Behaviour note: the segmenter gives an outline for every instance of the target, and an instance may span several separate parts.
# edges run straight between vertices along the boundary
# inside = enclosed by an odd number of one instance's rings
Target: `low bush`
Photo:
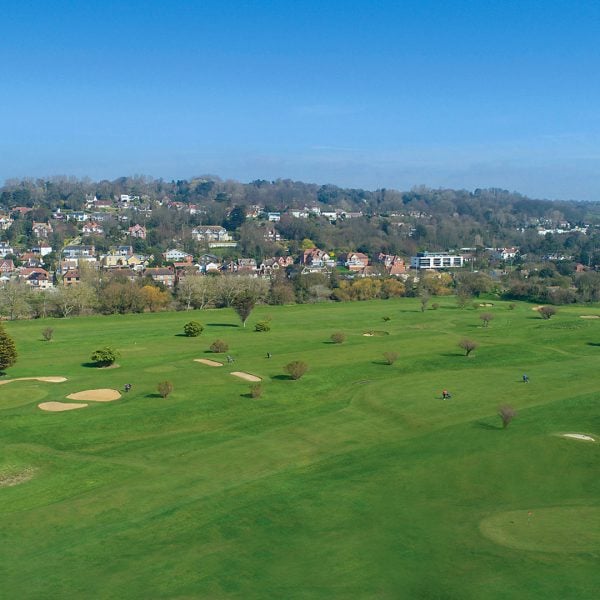
[[[251,385],[250,390],[250,394],[252,398],[260,398],[262,394],[263,390],[262,385],[258,383],[256,384]]]
[[[330,338],[333,343],[339,344],[343,343],[346,339],[346,335],[342,332],[336,332],[331,335],[331,338]]]
[[[263,320],[258,322],[255,325],[255,331],[258,332],[266,332],[270,331],[271,327],[271,323],[267,320]]]
[[[53,337],[54,329],[50,327],[48,327],[43,330],[42,331],[42,336],[43,340],[47,341],[51,341]]]
[[[214,353],[223,353],[228,351],[229,350],[229,346],[224,340],[218,339],[217,338],[210,346],[210,351]]]
[[[392,365],[399,358],[399,354],[396,352],[390,351],[388,351],[383,354],[385,360],[388,365]]]
[[[284,366],[284,370],[293,380],[297,380],[301,378],[308,370],[308,366],[305,362],[301,361],[293,361]]]

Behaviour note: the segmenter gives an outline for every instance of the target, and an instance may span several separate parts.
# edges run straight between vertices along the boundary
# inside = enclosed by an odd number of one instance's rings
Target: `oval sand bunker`
[[[208,366],[215,367],[219,367],[223,366],[223,363],[216,361],[208,359],[194,359],[194,361]]]
[[[0,381],[0,385],[7,384],[16,381],[24,381],[35,380],[43,382],[56,383],[67,381],[67,377],[51,376],[46,377],[24,377]]]
[[[235,371],[237,372],[231,372],[231,375],[238,377],[247,381],[256,382],[260,382],[261,378],[251,374],[243,372],[239,372]]]
[[[52,412],[60,412],[73,410],[83,408],[89,406],[84,403],[72,403],[50,402],[46,402],[38,405],[41,410]]]
[[[583,434],[575,433],[565,433],[567,434],[562,434],[562,437],[567,438],[580,440],[585,441],[590,441],[595,442],[595,438],[591,436]]]
[[[111,389],[95,389],[93,390],[86,390],[68,395],[67,398],[73,400],[81,400],[101,402],[107,402],[117,400],[122,396],[117,390]]]

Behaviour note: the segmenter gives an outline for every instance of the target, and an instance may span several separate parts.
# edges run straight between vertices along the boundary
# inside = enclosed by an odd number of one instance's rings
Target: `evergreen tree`
[[[17,357],[16,347],[14,341],[5,330],[0,323],[0,372],[1,372],[15,364]]]

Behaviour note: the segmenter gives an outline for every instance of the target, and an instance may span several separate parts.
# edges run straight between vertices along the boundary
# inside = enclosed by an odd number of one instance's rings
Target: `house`
[[[285,257],[274,257],[263,260],[258,266],[258,270],[261,275],[268,275],[275,271],[285,268],[293,264],[293,259],[289,256]]]
[[[71,269],[66,272],[63,276],[63,284],[66,286],[78,285],[80,282],[80,274],[79,270],[75,269]]]
[[[90,215],[84,212],[78,211],[69,214],[67,217],[70,220],[74,220],[77,222],[84,222],[88,220],[90,216]]]
[[[34,209],[30,207],[18,206],[11,209],[11,213],[15,213],[19,214],[23,216],[32,211]]]
[[[26,267],[35,268],[43,268],[44,265],[40,254],[33,252],[25,252],[21,254],[20,253],[19,258],[22,262],[22,266]]]
[[[12,273],[15,271],[15,267],[12,259],[2,259],[4,260],[0,260],[0,274],[5,274]]]
[[[294,218],[308,218],[309,214],[308,210],[306,209],[291,209],[289,212],[290,216]]]
[[[271,222],[279,222],[281,218],[281,213],[279,212],[268,212],[267,215],[267,220]]]
[[[237,261],[237,272],[242,273],[255,273],[257,269],[257,264],[255,258],[239,258]]]
[[[62,253],[63,257],[69,259],[84,259],[95,258],[96,251],[94,245],[68,245],[63,248]]]
[[[369,259],[367,255],[363,253],[357,252],[353,252],[340,255],[339,261],[342,265],[347,267],[351,271],[362,271],[369,263]]]
[[[392,276],[403,275],[407,272],[405,260],[396,255],[392,255],[381,253],[377,257],[379,262],[383,263],[385,270],[387,274]]]
[[[19,279],[26,284],[36,289],[47,289],[53,287],[52,280],[49,273],[44,268],[21,268],[19,271]]]
[[[163,284],[165,287],[170,289],[174,287],[175,281],[175,274],[174,269],[170,268],[146,268],[144,271],[144,276],[148,276],[152,278],[154,282]]]
[[[456,268],[460,268],[464,266],[465,257],[462,255],[454,255],[447,252],[439,252],[435,253],[425,252],[420,252],[415,256],[411,257],[411,268],[416,269],[433,269]]]
[[[10,254],[14,254],[14,249],[8,242],[0,241],[0,258],[4,258],[8,255]]]
[[[32,232],[37,239],[47,239],[53,231],[53,229],[50,223],[33,222],[32,227]]]
[[[149,263],[153,256],[149,256],[138,254],[133,254],[124,259],[124,264],[135,271],[140,271],[147,267]]]
[[[176,249],[168,249],[163,255],[164,259],[168,262],[186,262],[190,264],[193,262],[193,256],[183,251]]]
[[[264,236],[265,241],[276,242],[280,242],[282,238],[278,231],[272,226],[265,228],[265,231],[263,238]]]
[[[494,258],[501,260],[510,260],[515,258],[519,253],[519,249],[515,247],[511,247],[509,248],[501,248],[497,249],[493,254]]]
[[[313,248],[305,250],[300,260],[303,267],[302,273],[305,274],[309,273],[322,272],[330,273],[329,269],[335,265],[335,262],[328,253],[317,248]]]
[[[37,246],[33,246],[31,249],[33,254],[38,254],[42,257],[43,257],[49,254],[53,251],[51,246],[46,242],[42,241]]]
[[[10,216],[6,215],[0,215],[0,230],[6,230],[10,228],[14,221],[13,220]]]
[[[137,224],[128,228],[128,235],[133,238],[146,239],[147,232],[145,227],[141,225]]]
[[[198,226],[192,229],[192,235],[197,241],[214,242],[226,242],[232,240],[231,236],[223,226]]]
[[[82,230],[83,235],[103,235],[104,231],[103,227],[96,222],[90,221],[83,225]]]

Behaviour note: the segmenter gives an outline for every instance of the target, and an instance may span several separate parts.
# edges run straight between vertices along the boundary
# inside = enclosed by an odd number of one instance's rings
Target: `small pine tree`
[[[16,347],[13,339],[5,330],[0,323],[0,372],[2,372],[15,364],[17,357]]]
[[[116,360],[119,356],[119,352],[114,349],[110,347],[105,347],[95,351],[91,357],[92,362],[96,363],[98,367],[107,367],[112,365]]]
[[[190,321],[184,325],[184,332],[185,336],[190,337],[196,337],[200,335],[204,329],[203,325],[196,321]]]

